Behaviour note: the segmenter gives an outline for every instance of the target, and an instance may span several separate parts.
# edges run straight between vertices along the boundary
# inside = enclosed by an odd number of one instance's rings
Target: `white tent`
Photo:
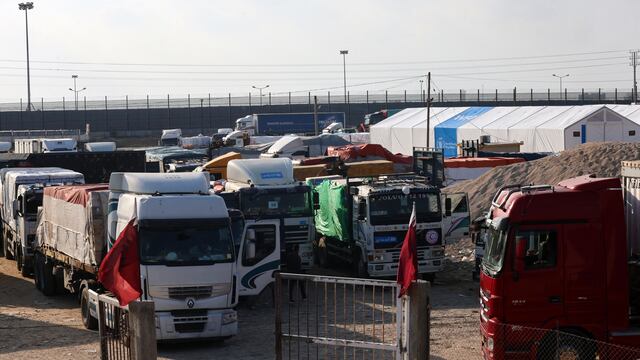
[[[582,143],[598,141],[640,141],[640,105],[583,105],[581,106],[545,106],[432,108],[429,133],[431,146],[445,147],[446,156],[455,156],[455,144],[463,140],[476,140],[482,135],[490,135],[493,142],[523,142],[522,152],[557,152],[574,147]],[[371,127],[371,143],[380,144],[394,153],[411,155],[413,147],[426,147],[426,108],[414,108],[404,110]]]
[[[413,151],[413,147],[426,147],[427,126],[426,125],[426,108],[409,108],[401,111],[371,127],[370,134],[370,142],[373,144],[379,144],[386,148],[393,153],[401,153],[407,155],[412,155]],[[434,107],[430,109],[430,147],[435,146],[434,139],[434,127],[439,124],[460,113],[469,108],[467,107],[458,107],[444,108]]]

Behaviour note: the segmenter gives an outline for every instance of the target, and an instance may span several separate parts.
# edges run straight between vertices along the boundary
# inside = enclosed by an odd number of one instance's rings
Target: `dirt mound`
[[[445,192],[468,192],[470,200],[472,219],[489,209],[491,200],[499,187],[512,184],[556,184],[561,180],[587,174],[594,174],[599,177],[614,177],[620,175],[621,160],[640,160],[640,144],[634,143],[607,142],[605,143],[590,143],[582,145],[573,149],[564,151],[558,154],[533,161],[494,168],[476,179],[462,182],[444,189]]]

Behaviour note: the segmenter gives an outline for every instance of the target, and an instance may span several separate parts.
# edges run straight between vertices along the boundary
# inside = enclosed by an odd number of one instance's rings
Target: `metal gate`
[[[101,345],[101,359],[106,360],[125,360],[132,359],[130,345],[131,340],[129,328],[129,313],[128,308],[120,306],[117,299],[100,294],[98,303],[99,323],[99,329]]]
[[[399,290],[398,284],[394,281],[277,273],[275,277],[276,305],[276,359],[400,359],[402,350],[403,322],[403,300],[398,298]]]

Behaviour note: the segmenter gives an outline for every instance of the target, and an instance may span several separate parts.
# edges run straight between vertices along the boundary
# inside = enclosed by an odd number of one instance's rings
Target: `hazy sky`
[[[333,88],[341,95],[343,75],[340,49],[347,49],[347,81],[351,92],[420,90],[419,76],[432,71],[435,88],[456,91],[460,88],[484,90],[522,88],[557,89],[558,81],[551,73],[571,74],[564,82],[569,89],[590,88],[632,88],[632,76],[628,51],[640,47],[640,0],[398,0],[394,1],[326,0],[270,1],[266,0],[188,1],[98,1],[45,0],[34,2],[34,9],[29,11],[32,94],[33,99],[71,97],[72,74],[79,74],[78,88],[88,87],[83,94],[90,98],[125,96],[133,97],[195,94],[247,94],[253,85],[268,85],[273,93]],[[0,0],[0,101],[15,101],[26,96],[24,12],[18,10],[17,1]]]

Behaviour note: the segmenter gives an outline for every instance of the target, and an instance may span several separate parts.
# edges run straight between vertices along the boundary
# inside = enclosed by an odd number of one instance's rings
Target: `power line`
[[[130,66],[155,66],[178,67],[295,67],[332,66],[340,66],[343,64],[337,63],[326,63],[304,64],[297,63],[283,64],[194,64],[185,63],[181,64],[177,63],[135,63],[113,62],[95,62],[40,60],[31,60],[32,63],[61,64],[88,65]],[[583,52],[573,53],[542,55],[534,55],[506,57],[458,59],[440,60],[428,60],[400,62],[373,62],[353,63],[352,66],[359,65],[365,66],[374,65],[397,65],[424,64],[462,62],[508,61],[515,60],[549,58],[578,56],[626,52],[628,50],[608,50],[606,51]],[[21,63],[25,60],[10,59],[0,59],[0,62],[16,62]]]

